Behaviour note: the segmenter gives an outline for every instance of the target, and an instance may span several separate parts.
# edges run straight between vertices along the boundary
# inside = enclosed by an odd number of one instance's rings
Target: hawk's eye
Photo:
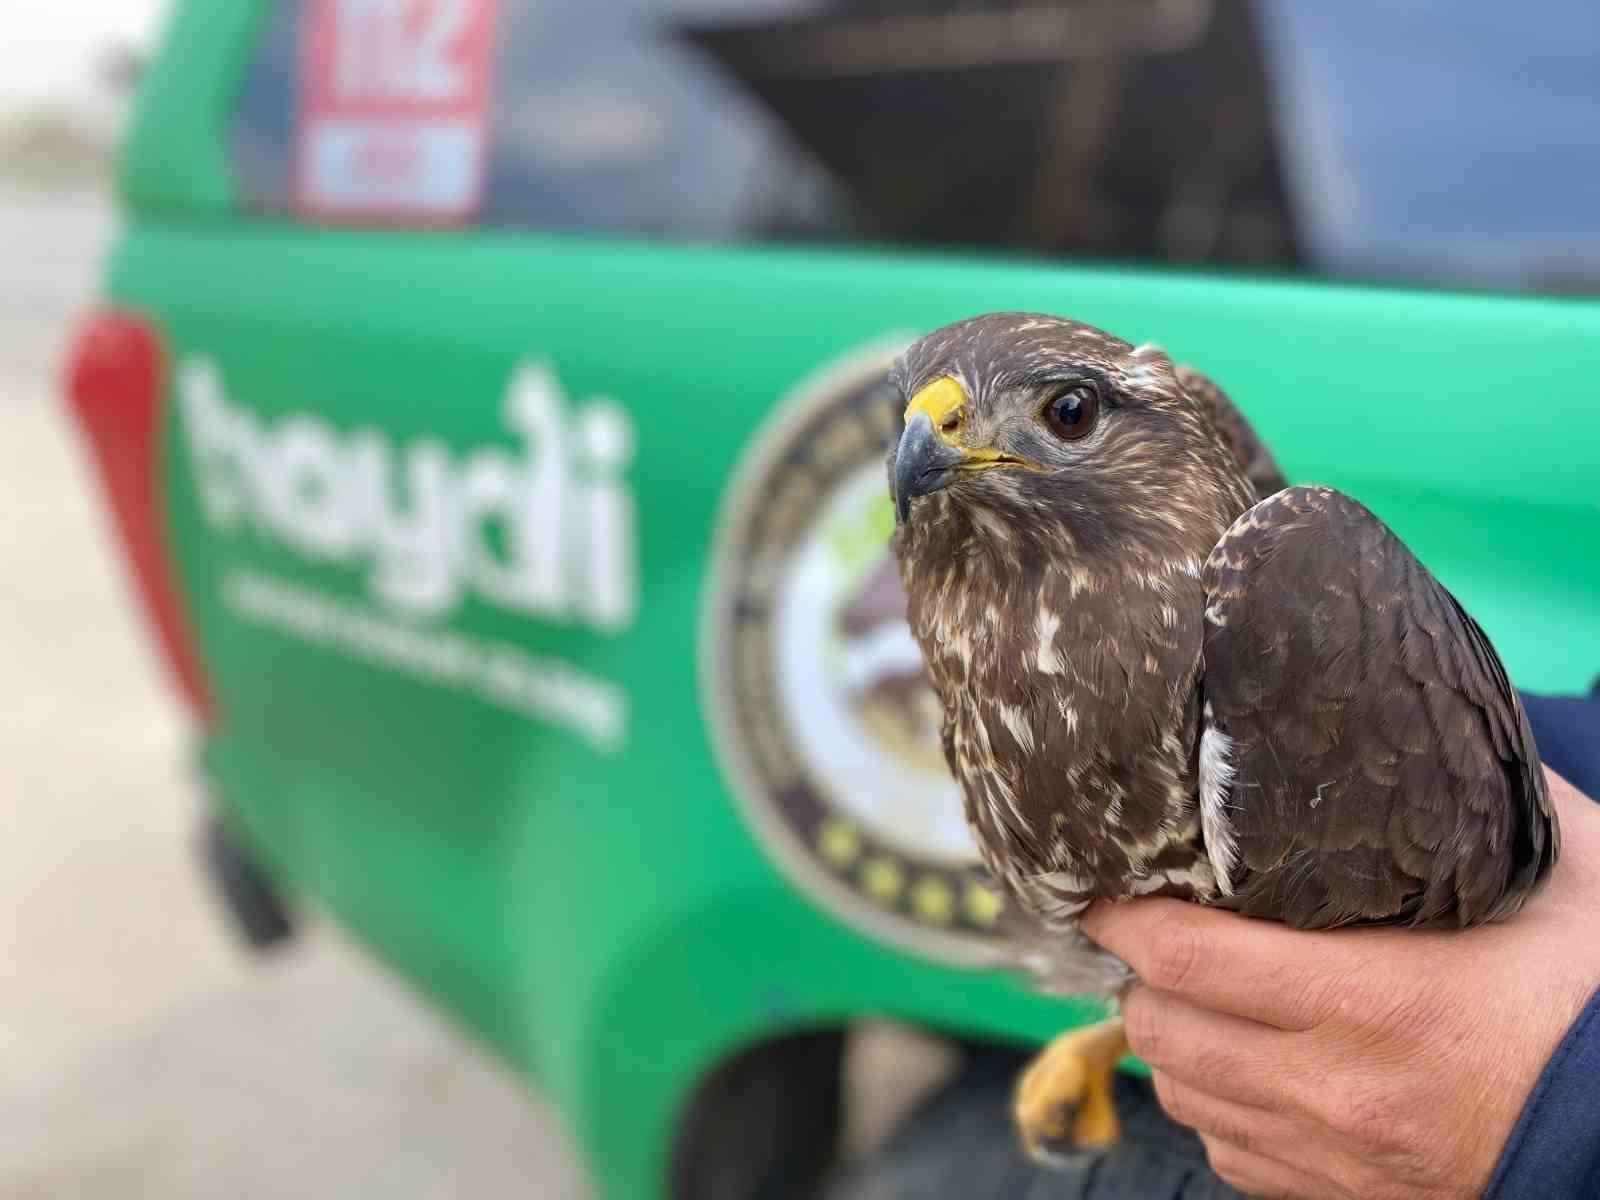
[[[1045,406],[1044,416],[1052,431],[1062,440],[1074,440],[1084,437],[1092,430],[1097,419],[1099,403],[1097,391],[1091,383],[1079,383],[1068,387],[1053,397]]]

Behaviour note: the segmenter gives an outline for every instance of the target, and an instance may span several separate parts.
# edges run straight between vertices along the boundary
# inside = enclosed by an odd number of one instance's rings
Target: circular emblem
[[[894,523],[884,458],[900,418],[886,370],[910,338],[869,348],[799,385],[757,436],[723,502],[702,636],[705,683],[718,750],[739,802],[761,842],[800,886],[838,915],[874,936],[947,962],[973,966],[995,963],[1013,920],[985,880],[940,743],[941,713],[905,619],[905,599],[889,543]]]

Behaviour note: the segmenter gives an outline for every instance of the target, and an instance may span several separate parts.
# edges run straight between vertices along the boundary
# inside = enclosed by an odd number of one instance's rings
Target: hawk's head
[[[896,362],[891,377],[906,404],[904,430],[891,456],[890,475],[899,520],[909,533],[954,521],[960,528],[1053,531],[1078,555],[1145,550],[1165,556],[1195,553],[1202,559],[1239,508],[1241,477],[1199,402],[1186,393],[1167,354],[1152,346],[1135,346],[1083,323],[1028,313],[995,313],[949,325],[917,341]]]

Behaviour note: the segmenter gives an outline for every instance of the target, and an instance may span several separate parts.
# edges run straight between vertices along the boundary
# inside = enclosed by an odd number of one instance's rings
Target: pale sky
[[[14,112],[19,106],[45,101],[64,101],[75,104],[92,103],[103,94],[95,71],[107,46],[122,42],[147,48],[152,45],[169,0],[0,0],[0,113]]]

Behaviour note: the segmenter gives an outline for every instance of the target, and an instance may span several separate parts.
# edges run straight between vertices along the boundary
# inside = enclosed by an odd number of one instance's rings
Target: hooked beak
[[[954,477],[955,469],[968,459],[966,453],[938,437],[928,412],[915,412],[908,421],[897,445],[893,469],[894,497],[898,522],[903,523],[908,519],[911,499],[934,492],[945,486]]]
[[[1043,469],[1033,462],[1000,451],[997,447],[972,444],[967,438],[965,414],[968,395],[955,377],[943,376],[920,389],[906,408],[904,431],[897,446],[893,468],[894,499],[898,522],[903,523],[908,519],[911,499],[942,489],[957,476],[995,468]]]

